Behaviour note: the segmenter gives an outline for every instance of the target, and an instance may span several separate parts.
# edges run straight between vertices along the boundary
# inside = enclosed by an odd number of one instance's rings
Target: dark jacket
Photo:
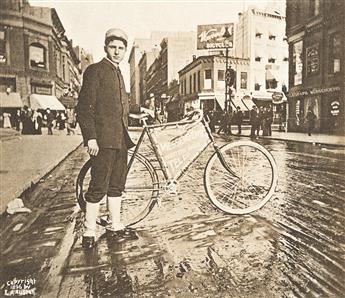
[[[250,112],[250,124],[252,125],[256,125],[260,123],[259,118],[258,112],[256,110],[252,109]]]
[[[128,124],[129,104],[124,82],[119,69],[114,66],[111,62],[104,58],[100,62],[90,65],[85,71],[83,78],[83,84],[80,92],[76,109],[77,117],[82,133],[85,146],[89,139],[96,139],[100,148],[109,148],[118,149],[122,148],[124,141],[127,148],[133,147],[134,145],[130,138],[127,130]]]
[[[237,112],[236,110],[235,117],[234,121],[235,119],[235,124],[240,124],[238,125],[242,124],[243,119],[243,115],[242,111],[238,110]]]

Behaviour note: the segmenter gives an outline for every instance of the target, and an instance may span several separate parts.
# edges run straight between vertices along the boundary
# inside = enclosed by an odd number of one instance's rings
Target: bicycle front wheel
[[[220,148],[219,151],[214,153],[209,160],[204,173],[204,185],[208,196],[214,205],[225,212],[233,214],[246,214],[257,210],[265,205],[272,196],[276,187],[278,178],[276,161],[266,148],[256,143],[249,141],[240,141],[228,144]]]
[[[150,213],[157,201],[157,198],[159,194],[159,182],[157,174],[150,162],[143,156],[139,154],[136,154],[131,167],[128,172],[124,198],[123,198],[121,206],[121,220],[126,226],[130,226],[141,221]],[[84,165],[80,171],[77,179],[76,188],[76,195],[78,203],[83,212],[85,212],[86,203],[84,195],[88,188],[89,182],[91,178],[90,172],[91,166],[91,159],[84,164]],[[100,219],[97,223],[101,225],[105,225],[108,222]],[[130,150],[128,159],[129,161],[133,153]],[[102,207],[100,214],[103,218],[107,213],[102,214]]]

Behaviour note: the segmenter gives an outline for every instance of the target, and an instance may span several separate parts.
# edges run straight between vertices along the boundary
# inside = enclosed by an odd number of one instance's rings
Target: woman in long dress
[[[5,128],[9,128],[13,127],[11,125],[10,118],[11,114],[4,112],[3,115],[3,127]]]

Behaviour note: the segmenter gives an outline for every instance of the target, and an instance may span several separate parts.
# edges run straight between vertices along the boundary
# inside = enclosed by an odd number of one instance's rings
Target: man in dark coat
[[[235,124],[236,122],[238,129],[238,133],[236,134],[240,135],[241,133],[241,127],[243,119],[243,114],[239,105],[238,107],[237,105],[236,109],[235,120]]]
[[[258,132],[260,124],[259,120],[259,116],[257,110],[257,106],[256,108],[255,104],[250,112],[250,116],[251,132],[250,136],[253,137],[254,137],[256,132]]]
[[[128,134],[128,124],[129,104],[124,82],[118,64],[123,60],[127,47],[128,38],[125,32],[120,29],[111,29],[106,32],[104,49],[107,57],[97,63],[90,65],[85,71],[83,78],[83,84],[80,92],[78,104],[76,108],[77,118],[83,135],[84,143],[92,159],[91,178],[88,190],[85,195],[86,204],[85,227],[82,244],[84,248],[93,248],[95,241],[96,220],[99,210],[100,201],[107,196],[111,224],[109,228],[115,231],[123,230],[125,227],[121,222],[120,214],[122,193],[125,187],[127,171],[127,150],[134,146]]]

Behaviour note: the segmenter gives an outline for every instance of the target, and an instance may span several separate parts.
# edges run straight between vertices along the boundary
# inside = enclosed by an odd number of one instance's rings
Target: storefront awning
[[[233,106],[232,104],[233,108],[238,108],[236,107],[239,106],[243,112],[244,111],[251,110],[253,106],[254,105],[255,105],[251,97],[249,96],[245,96],[242,98],[232,98]],[[234,106],[235,104],[235,107]]]
[[[21,98],[19,93],[13,92],[8,92],[10,93],[4,92],[0,92],[0,107],[3,108],[20,108],[23,106]]]
[[[59,110],[57,111],[65,110],[65,108],[59,100],[54,96],[50,95],[33,94],[31,95],[30,96],[30,105],[31,109],[35,110],[38,109],[42,109],[44,110],[48,108],[51,110]]]
[[[225,96],[224,94],[220,95],[221,94],[216,94],[215,97],[220,107],[224,110],[225,108]]]

